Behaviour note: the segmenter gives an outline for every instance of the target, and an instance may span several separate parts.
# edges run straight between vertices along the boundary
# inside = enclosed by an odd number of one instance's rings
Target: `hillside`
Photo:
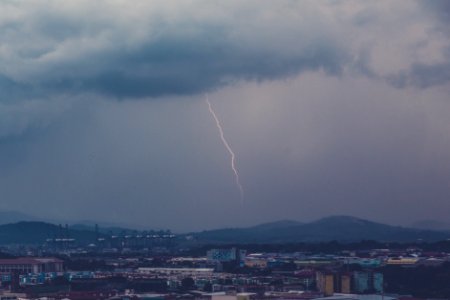
[[[435,231],[392,226],[348,216],[335,216],[325,218],[309,223],[301,223],[293,221],[288,222],[284,220],[281,227],[279,222],[273,223],[269,223],[247,228],[234,228],[205,231],[193,234],[198,242],[213,243],[278,243],[301,242],[312,242],[336,240],[346,242],[365,240],[394,241],[403,242],[420,240],[429,241],[444,240],[450,237],[450,232]]]
[[[256,226],[244,228],[229,228],[190,233],[194,238],[194,242],[202,244],[211,243],[283,243],[306,242],[317,242],[337,240],[343,242],[350,242],[367,240],[405,242],[421,240],[426,241],[434,241],[450,239],[450,231],[437,231],[393,226],[347,216],[334,216],[307,223],[287,220],[262,224]],[[79,225],[71,227],[67,230],[57,225],[43,222],[31,221],[0,225],[0,244],[42,244],[47,238],[68,237],[73,238],[82,243],[91,243],[95,241],[96,234],[93,228],[89,226]],[[106,228],[112,232],[126,230],[123,228]],[[100,236],[105,236],[105,232],[99,232]]]
[[[0,225],[0,244],[40,244],[49,238],[53,238],[67,235],[66,231],[58,226],[53,224],[43,222],[32,221],[28,222],[22,222]],[[94,241],[96,237],[95,232],[83,230],[73,230],[69,229],[68,233],[68,237],[76,239],[77,241],[84,242]]]

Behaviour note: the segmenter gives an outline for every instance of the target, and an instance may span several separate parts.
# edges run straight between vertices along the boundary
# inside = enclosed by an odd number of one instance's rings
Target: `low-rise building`
[[[27,258],[4,259],[0,259],[0,272],[5,273],[18,272],[23,274],[28,273],[58,272],[63,272],[63,261],[59,259],[55,258],[31,258],[25,257]]]

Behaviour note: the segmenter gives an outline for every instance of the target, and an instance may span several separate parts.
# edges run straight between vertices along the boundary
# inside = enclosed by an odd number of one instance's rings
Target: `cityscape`
[[[450,300],[450,0],[104,0],[0,0],[0,300],[295,300]]]
[[[114,229],[102,228],[97,224],[90,228],[86,224],[83,228],[84,233],[90,233],[89,238],[75,239],[77,226],[52,225],[54,230],[45,240],[32,242],[3,244],[0,248],[1,299],[224,299],[379,299],[404,300],[449,298],[450,262],[450,239],[438,241],[412,240],[404,243],[367,240],[348,242],[333,241],[278,243],[242,243],[210,245],[208,241],[202,241],[196,233],[174,234],[169,231],[142,231],[122,229],[113,235],[103,234]],[[24,221],[5,226],[38,227],[40,222]],[[268,231],[283,224],[278,222],[259,225]],[[416,230],[421,234],[430,234],[429,230]],[[20,237],[26,241],[25,229]],[[348,217],[339,217],[338,220],[353,218]]]

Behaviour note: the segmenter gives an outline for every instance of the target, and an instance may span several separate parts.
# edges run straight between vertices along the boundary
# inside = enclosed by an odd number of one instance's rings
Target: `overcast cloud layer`
[[[54,218],[104,220],[181,230],[241,225],[286,218],[308,220],[332,214],[349,214],[396,224],[407,224],[411,220],[448,218],[450,184],[450,100],[450,7],[447,1],[255,1],[248,1],[81,1],[62,3],[58,1],[4,1],[0,3],[0,177],[1,210],[18,210]],[[246,205],[241,207],[226,153],[203,100],[207,91],[222,121],[226,135],[235,152],[246,196]]]

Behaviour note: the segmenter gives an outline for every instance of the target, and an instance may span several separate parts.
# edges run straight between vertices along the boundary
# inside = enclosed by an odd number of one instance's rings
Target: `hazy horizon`
[[[43,222],[58,225],[58,224],[63,225],[68,224],[69,226],[78,225],[92,226],[92,230],[97,226],[106,228],[119,227],[134,230],[170,230],[175,233],[179,233],[179,234],[199,231],[232,228],[243,228],[282,222],[297,222],[300,224],[307,224],[313,222],[320,221],[329,218],[354,218],[392,226],[398,226],[410,228],[437,230],[450,230],[450,223],[433,220],[414,220],[409,223],[404,224],[386,223],[381,222],[375,219],[362,219],[357,216],[345,215],[330,215],[312,219],[279,219],[262,221],[258,223],[242,225],[234,225],[236,226],[226,225],[209,228],[197,228],[194,230],[190,230],[176,229],[168,227],[153,227],[149,225],[115,222],[115,220],[97,220],[75,219],[52,219],[41,216],[27,214],[17,211],[0,211],[0,215],[4,218],[6,214],[12,214],[12,219],[6,221],[2,218],[0,225],[17,223],[18,222]]]

